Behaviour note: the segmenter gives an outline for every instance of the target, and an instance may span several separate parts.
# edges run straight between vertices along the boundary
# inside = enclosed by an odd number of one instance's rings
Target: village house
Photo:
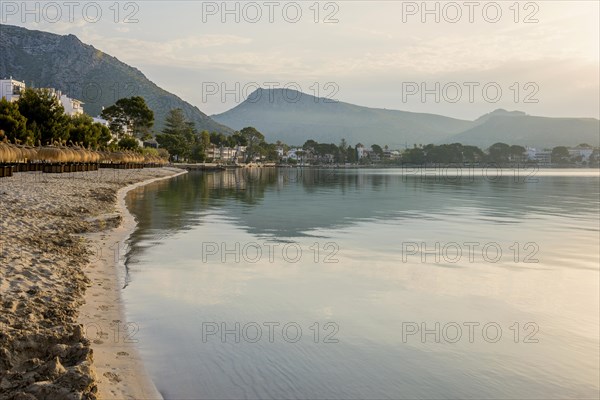
[[[276,148],[276,152],[277,154],[280,159],[284,158],[285,152],[283,146],[277,146]]]
[[[360,160],[367,156],[366,155],[365,152],[366,150],[364,145],[360,143],[359,143],[356,145],[357,159]]]
[[[356,146],[357,160],[362,160],[367,158],[373,162],[381,162],[382,156],[369,147],[369,148],[365,147],[363,144],[359,143]],[[392,157],[400,158],[400,152],[394,151],[385,150],[388,151],[387,158],[392,160]],[[385,159],[385,152],[383,155]]]
[[[297,147],[293,147],[288,150],[286,154],[282,157],[285,160],[291,160],[295,161],[300,162],[305,155],[306,152],[301,148]]]
[[[206,157],[211,160],[215,162],[228,162],[239,163],[244,162],[246,151],[246,146],[226,147],[221,147],[211,144],[206,151]]]
[[[26,87],[25,83],[17,80],[13,80],[11,76],[9,79],[0,79],[0,98],[3,98],[10,102],[14,102],[18,101],[22,93],[25,91]],[[59,90],[52,88],[46,89],[55,97],[59,100],[64,109],[66,114],[70,116],[80,115],[84,114],[83,106],[83,102],[79,100],[70,98]]]
[[[526,150],[527,159],[531,161],[535,161],[540,165],[550,165],[552,161],[551,156],[552,152],[549,150],[538,150],[535,148],[527,147]]]
[[[53,96],[59,100],[64,109],[65,113],[70,116],[83,115],[84,111],[82,106],[84,103],[79,100],[70,98],[65,94],[64,94],[59,90],[52,88],[46,88],[50,93]]]
[[[570,158],[576,162],[589,162],[590,156],[591,156],[593,152],[593,148],[589,147],[578,147],[574,148],[570,148],[568,149],[570,157]]]
[[[57,92],[61,95],[59,99],[64,109],[66,114],[71,116],[82,115],[84,114],[83,105],[84,103],[81,101],[76,99],[70,98],[66,95],[59,92]]]
[[[393,150],[385,149],[383,152],[383,156],[384,160],[396,160],[400,159],[401,156],[399,151],[395,150]]]
[[[24,82],[22,82],[15,80],[11,77],[8,79],[0,79],[0,99],[3,98],[10,102],[15,102],[19,99],[21,94],[25,91],[26,86]]]

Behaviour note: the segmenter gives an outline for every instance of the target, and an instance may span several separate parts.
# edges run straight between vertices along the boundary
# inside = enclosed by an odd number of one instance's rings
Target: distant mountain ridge
[[[279,140],[293,144],[301,144],[307,139],[313,139],[322,142],[332,142],[337,144],[342,137],[350,143],[367,142],[362,144],[385,143],[395,146],[441,140],[449,135],[459,133],[471,127],[472,122],[436,115],[364,107],[317,97],[290,89],[257,89],[243,102],[227,112],[211,116],[217,121],[237,129],[247,126],[253,126],[265,134],[268,140]]]
[[[217,121],[237,129],[247,126],[253,126],[264,133],[269,141],[281,140],[290,144],[301,144],[308,139],[324,142],[338,143],[343,137],[352,145],[360,142],[368,146],[374,143],[398,148],[407,145],[432,143],[436,144],[457,142],[486,148],[497,141],[524,146],[549,147],[586,143],[596,146],[600,145],[600,120],[592,118],[555,118],[531,116],[519,111],[508,111],[500,109],[484,115],[474,121],[461,120],[439,115],[364,107],[342,102],[337,102],[288,89],[258,89],[241,104],[223,113],[211,116]]]
[[[457,142],[485,147],[497,142],[502,142],[524,146],[545,147],[550,148],[563,145],[570,146],[586,143],[593,146],[600,146],[600,127],[599,120],[591,118],[554,118],[524,115],[517,116],[511,115],[499,115],[490,117],[483,122],[465,131],[447,138],[445,143]]]
[[[99,115],[102,109],[115,103],[119,98],[137,95],[144,97],[148,105],[155,112],[155,130],[161,130],[167,113],[171,108],[181,108],[188,119],[195,122],[197,129],[227,133],[233,133],[232,129],[216,122],[197,108],[154,84],[142,72],[91,46],[83,43],[74,35],[60,35],[8,25],[0,24],[0,78],[9,77],[23,81],[29,86],[33,84],[37,87],[53,87],[72,97],[84,102],[84,109],[87,114],[94,116]]]

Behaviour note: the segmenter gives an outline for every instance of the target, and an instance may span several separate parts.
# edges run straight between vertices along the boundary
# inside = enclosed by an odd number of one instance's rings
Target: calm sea
[[[156,386],[166,399],[385,399],[428,399],[461,398],[520,399],[599,398],[600,176],[597,170],[440,170],[384,169],[378,170],[254,169],[211,173],[192,173],[137,189],[128,196],[128,205],[139,224],[127,252],[124,297],[130,329]]]

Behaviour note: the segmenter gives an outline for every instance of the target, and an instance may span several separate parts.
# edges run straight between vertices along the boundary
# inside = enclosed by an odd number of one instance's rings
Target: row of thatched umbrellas
[[[145,166],[158,167],[167,164],[167,160],[160,157],[148,154],[144,155],[130,151],[97,151],[78,146],[67,147],[61,144],[34,147],[8,143],[6,140],[0,143],[0,177],[11,176],[13,171],[41,171],[55,173],[97,170],[99,168],[141,168]]]
[[[128,163],[137,164],[166,164],[166,160],[157,156],[149,155],[143,155],[130,151],[122,151],[114,152],[89,150],[79,146],[70,147],[53,145],[40,147],[36,147],[16,145],[5,142],[0,142],[0,163],[7,164],[34,163],[101,163],[124,164]]]

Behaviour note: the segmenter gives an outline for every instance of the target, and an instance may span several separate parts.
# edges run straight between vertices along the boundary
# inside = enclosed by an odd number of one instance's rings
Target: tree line
[[[217,149],[228,147],[233,148],[240,146],[245,146],[245,163],[258,158],[269,161],[277,161],[276,144],[267,143],[263,134],[253,127],[247,127],[228,135],[216,132],[209,132],[205,130],[198,132],[193,121],[187,120],[182,109],[177,108],[169,111],[165,119],[165,126],[161,133],[156,134],[156,140],[161,147],[168,150],[174,161],[182,161],[203,162],[208,160],[207,154],[210,147]]]
[[[432,144],[422,145],[413,144],[413,148],[404,150],[398,157],[384,157],[389,149],[387,145],[383,147],[377,144],[371,144],[371,149],[366,156],[359,159],[358,149],[348,144],[343,138],[339,145],[323,143],[319,143],[313,140],[307,140],[302,147],[301,159],[309,153],[318,160],[323,160],[325,155],[331,155],[331,162],[340,163],[352,163],[367,164],[380,163],[393,165],[398,164],[413,164],[417,165],[436,164],[448,165],[453,164],[505,164],[536,163],[532,160],[529,160],[526,147],[518,145],[510,145],[499,142],[492,145],[485,150],[475,146],[458,143],[436,145]],[[552,164],[565,165],[582,162],[584,158],[580,155],[572,156],[566,146],[557,146],[550,151]],[[589,158],[589,165],[597,165],[600,160],[600,151],[587,144],[579,144],[577,148],[593,150]]]
[[[141,150],[135,137],[147,137],[154,121],[154,114],[147,106],[143,98],[139,97],[134,97],[127,99],[121,99],[103,111],[102,117],[107,119],[110,123],[108,127],[85,114],[80,114],[72,116],[66,114],[63,106],[54,92],[47,89],[36,89],[28,88],[22,93],[16,102],[8,102],[5,98],[0,99],[0,130],[4,132],[5,137],[12,142],[33,146],[37,145],[68,144],[79,145],[97,150],[115,150],[120,149]]]
[[[505,143],[499,142],[492,145],[485,151],[476,146],[464,145],[458,143],[437,145],[429,144],[425,146],[415,146],[402,154],[402,162],[420,165],[425,164],[465,164],[463,163],[475,164],[479,163],[502,164],[534,163],[537,161],[528,159],[527,150],[525,147],[517,145],[509,145]],[[572,157],[567,147],[563,146],[557,146],[552,149],[550,153],[552,164],[565,165],[583,161],[581,156]],[[597,148],[592,151],[590,158],[590,164],[594,165],[598,163],[600,156]],[[592,149],[592,146],[585,144],[579,144],[578,148]]]
[[[28,145],[47,144],[72,142],[96,149],[106,148],[112,137],[109,128],[99,123],[94,123],[93,119],[86,115],[69,116],[65,114],[64,109],[57,97],[47,89],[26,89],[16,102],[8,102],[5,98],[0,99],[0,128],[9,140]]]

